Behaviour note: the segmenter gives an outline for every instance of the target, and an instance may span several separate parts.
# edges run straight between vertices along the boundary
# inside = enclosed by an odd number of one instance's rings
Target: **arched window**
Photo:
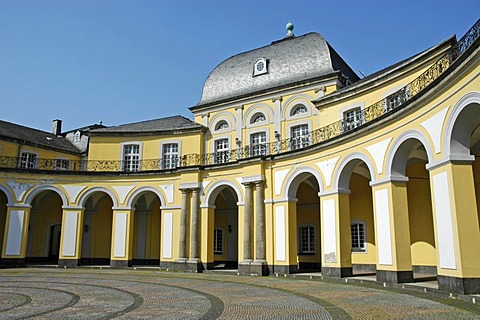
[[[216,131],[226,129],[230,128],[229,127],[228,123],[224,120],[219,121],[216,125],[215,130]]]
[[[302,105],[298,105],[294,107],[291,112],[291,116],[300,115],[300,114],[304,114],[308,113],[308,110],[306,106]]]
[[[251,119],[251,124],[254,124],[264,122],[266,121],[266,118],[264,114],[262,113],[256,113]]]

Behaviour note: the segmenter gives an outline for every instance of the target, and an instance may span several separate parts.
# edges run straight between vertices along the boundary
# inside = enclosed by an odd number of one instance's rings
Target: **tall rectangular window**
[[[179,155],[179,151],[178,144],[176,143],[169,143],[163,145],[162,156],[162,168],[165,169],[172,169],[177,167],[178,165]]]
[[[344,131],[348,131],[353,129],[359,126],[363,123],[363,117],[362,113],[361,108],[355,108],[350,110],[349,110],[344,113],[343,125],[343,129]]]
[[[218,228],[214,229],[214,254],[223,254],[223,230],[221,229],[216,229]]]
[[[315,252],[315,230],[314,226],[303,226],[299,227],[299,253],[308,254],[316,253]]]
[[[309,125],[306,124],[297,126],[291,128],[291,149],[294,150],[302,148],[307,146],[310,145],[310,140],[308,134],[308,126]]]
[[[351,241],[352,251],[357,252],[363,252],[366,250],[365,241],[366,243],[365,224],[366,223],[357,221],[358,222],[355,222],[351,223]]]
[[[230,155],[228,139],[224,138],[226,139],[220,139],[215,141],[215,163],[225,163],[230,161]]]
[[[140,146],[137,144],[132,144],[128,145],[124,145],[123,148],[123,157],[122,170],[125,171],[130,171],[132,172],[139,171],[140,167]]]
[[[19,168],[32,169],[37,168],[37,155],[34,153],[26,152],[22,152],[20,158]]]
[[[266,154],[267,146],[266,144],[267,140],[266,136],[266,132],[259,132],[251,135],[251,155],[253,156],[264,155]]]

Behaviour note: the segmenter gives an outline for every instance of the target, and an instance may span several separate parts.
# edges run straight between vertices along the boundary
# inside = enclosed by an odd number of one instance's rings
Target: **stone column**
[[[83,231],[84,209],[83,207],[68,207],[64,206],[63,210],[61,239],[62,247],[60,248],[58,264],[59,267],[77,267],[81,258],[81,248]]]
[[[451,160],[427,168],[429,171],[432,196],[432,204],[438,256],[437,276],[439,289],[449,292],[465,294],[472,294],[480,292],[480,251],[479,247],[480,239],[478,211],[475,192],[475,184],[472,166],[473,159],[467,158],[463,160],[459,159]]]
[[[244,251],[243,260],[239,264],[238,270],[240,274],[250,274],[250,267],[252,260],[252,250],[251,243],[252,245],[251,234],[251,225],[253,210],[252,191],[252,183],[244,183],[245,187],[244,224],[244,235],[243,239],[244,247]]]
[[[410,238],[409,218],[407,194],[407,178],[402,178],[395,181],[386,181],[376,185],[372,185],[372,189],[374,204],[374,219],[376,238],[377,255],[376,276],[378,282],[399,283],[413,282],[413,272],[410,247],[411,243]]]
[[[181,270],[185,270],[185,263],[187,259],[187,244],[188,214],[188,203],[189,189],[181,189],[182,194],[181,205],[180,221],[179,244],[179,256],[177,260],[176,259],[176,264],[182,264],[177,266]]]
[[[199,231],[200,220],[199,209],[199,188],[193,188],[192,191],[192,195],[191,218],[192,223],[191,226],[190,257],[188,261],[188,270],[195,272],[201,272],[203,267],[199,258],[199,246],[200,242]]]
[[[350,191],[342,190],[324,194],[319,194],[321,201],[321,218],[323,255],[322,260],[322,275],[328,277],[345,277],[352,276],[351,249],[351,237],[349,199]]]
[[[6,224],[8,227],[6,228],[7,232],[4,239],[5,239],[4,247],[2,251],[2,264],[13,266],[24,266],[26,253],[30,215],[31,205],[17,205],[15,206],[8,206],[7,211]]]
[[[268,267],[266,261],[266,241],[265,218],[264,189],[264,181],[259,181],[255,183],[255,210],[256,214],[255,221],[255,259],[252,263],[251,271],[255,274],[260,275],[268,275]]]
[[[133,246],[133,233],[134,213],[134,209],[130,208],[113,208],[113,222],[112,245],[113,249],[111,253],[110,267],[128,267],[132,266]]]

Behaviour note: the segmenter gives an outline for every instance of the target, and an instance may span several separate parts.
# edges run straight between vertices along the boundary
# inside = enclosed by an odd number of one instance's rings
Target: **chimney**
[[[61,135],[62,129],[62,120],[58,119],[54,119],[52,125],[52,134],[57,135],[57,136]]]

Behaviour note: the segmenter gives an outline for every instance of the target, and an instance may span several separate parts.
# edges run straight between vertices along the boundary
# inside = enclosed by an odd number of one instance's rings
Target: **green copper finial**
[[[286,26],[287,34],[286,36],[287,38],[294,37],[293,31],[294,27],[293,23],[290,21],[289,21]]]

